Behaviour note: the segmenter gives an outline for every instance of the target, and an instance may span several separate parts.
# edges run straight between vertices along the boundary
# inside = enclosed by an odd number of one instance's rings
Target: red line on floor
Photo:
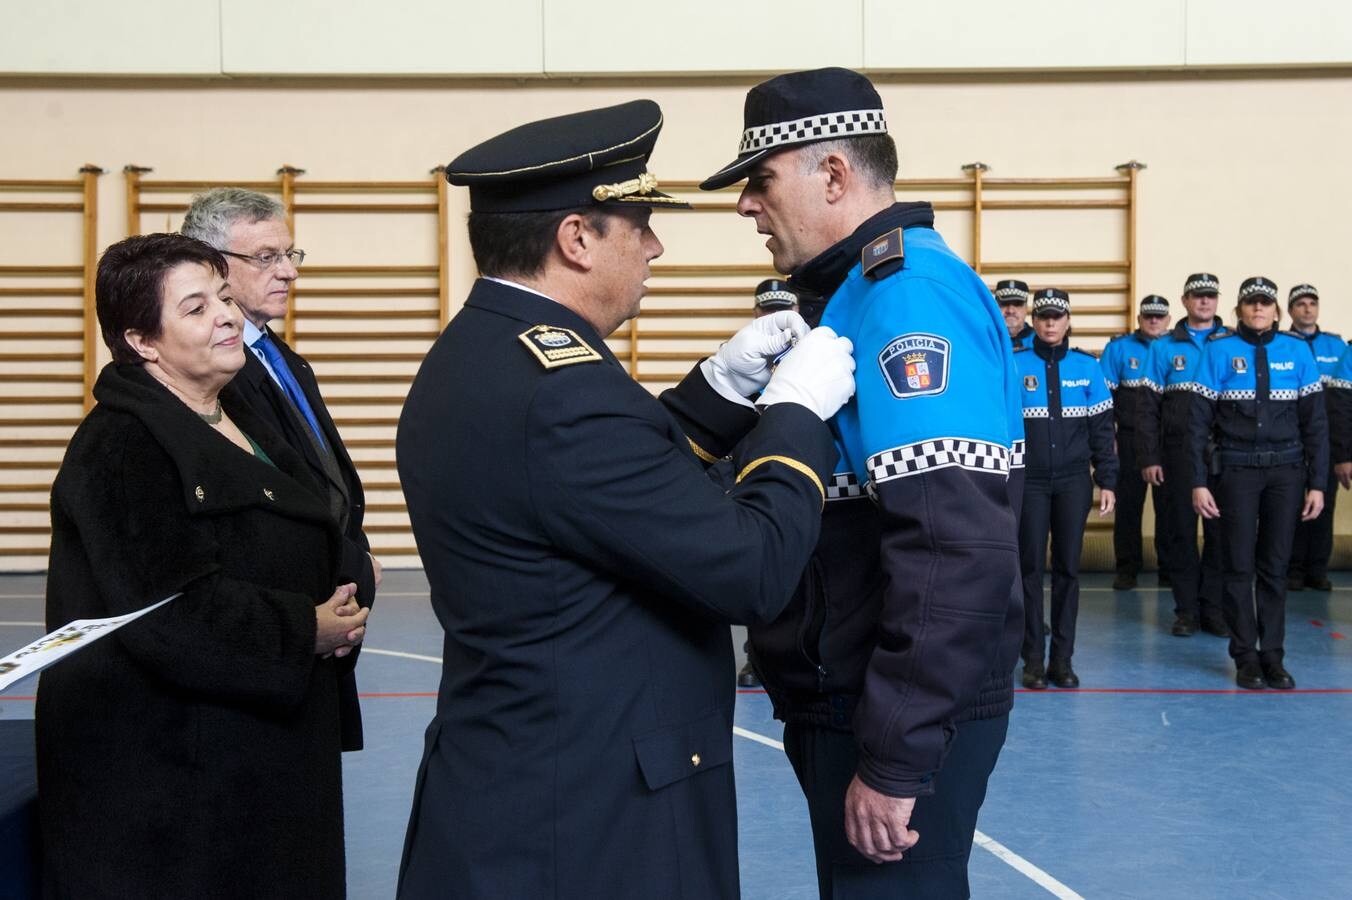
[[[1313,619],[1309,621],[1311,625],[1317,628],[1321,628],[1324,627],[1324,623],[1321,620]]]
[[[1341,633],[1337,632],[1333,632],[1329,634],[1333,639],[1338,640],[1344,640],[1346,636]]]
[[[1133,694],[1160,695],[1241,695],[1272,696],[1287,694],[1352,694],[1352,688],[1301,689],[1281,690],[1211,689],[1160,689],[1138,688],[1104,688],[1050,689],[1041,690],[1023,689],[1016,689],[1015,693],[1032,695],[1041,694]]]
[[[36,701],[36,696],[0,695],[0,702],[7,701]]]

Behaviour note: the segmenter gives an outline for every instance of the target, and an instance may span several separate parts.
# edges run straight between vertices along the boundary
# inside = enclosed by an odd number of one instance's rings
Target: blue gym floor
[[[1136,592],[1112,592],[1106,575],[1084,577],[1075,665],[1083,686],[1076,691],[1019,692],[1008,741],[990,785],[971,862],[973,896],[980,898],[1070,897],[1327,898],[1352,896],[1348,867],[1352,842],[1352,575],[1337,573],[1333,594],[1305,591],[1288,596],[1287,664],[1299,687],[1293,692],[1236,690],[1224,640],[1201,633],[1185,640],[1168,635],[1173,603],[1148,574]],[[420,571],[387,572],[358,672],[365,702],[366,750],[344,757],[349,894],[358,900],[392,897],[413,781],[438,680],[441,639]],[[743,896],[749,900],[785,900],[816,897],[806,812],[763,693],[742,691],[738,696],[736,749]],[[0,577],[0,656],[42,634],[42,576]],[[32,718],[35,684],[27,679],[0,696],[0,718]]]

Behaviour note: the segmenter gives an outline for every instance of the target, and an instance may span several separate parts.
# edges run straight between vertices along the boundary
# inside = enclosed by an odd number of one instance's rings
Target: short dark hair
[[[488,213],[471,211],[468,218],[468,232],[473,256],[481,274],[492,277],[533,277],[541,272],[555,239],[559,224],[570,215],[583,215],[590,227],[603,237],[607,233],[609,216],[605,210],[597,207],[581,207],[572,209],[541,212]]]
[[[899,166],[896,144],[888,133],[842,138],[814,143],[807,146],[803,159],[804,166],[809,170],[815,170],[830,152],[843,153],[870,185],[877,189],[891,189],[895,182]]]
[[[170,270],[183,263],[194,263],[209,266],[223,278],[227,277],[228,263],[222,254],[201,241],[178,234],[158,233],[131,237],[109,246],[99,261],[95,283],[96,311],[104,341],[116,363],[140,364],[144,361],[126,341],[125,331],[134,330],[151,339],[160,337],[162,317],[162,289],[165,276]]]

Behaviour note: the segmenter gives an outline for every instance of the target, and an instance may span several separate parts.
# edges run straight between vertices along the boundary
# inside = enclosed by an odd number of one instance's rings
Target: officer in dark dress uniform
[[[1161,486],[1148,486],[1141,477],[1136,457],[1138,407],[1148,389],[1145,379],[1145,369],[1151,344],[1168,330],[1169,306],[1166,298],[1152,294],[1142,300],[1137,319],[1138,329],[1109,341],[1100,358],[1100,365],[1113,397],[1119,474],[1113,530],[1116,572],[1112,586],[1114,590],[1129,590],[1136,587],[1137,577],[1143,566],[1142,537],[1142,517],[1147,489],[1151,494],[1155,517],[1154,546],[1161,573],[1168,571],[1171,550]]]
[[[1293,689],[1294,680],[1284,667],[1285,577],[1291,545],[1290,535],[1299,521],[1313,521],[1321,512],[1328,471],[1328,426],[1320,376],[1315,360],[1302,341],[1278,330],[1277,287],[1268,279],[1254,276],[1241,283],[1237,312],[1240,320],[1236,333],[1210,338],[1195,374],[1189,451],[1192,463],[1193,504],[1199,515],[1220,521],[1224,546],[1224,610],[1231,633],[1229,652],[1236,665],[1236,684],[1247,689]],[[1211,490],[1205,449],[1211,441],[1215,446],[1209,466],[1216,471],[1215,490]]]
[[[1328,567],[1333,545],[1333,524],[1338,482],[1335,474],[1331,468],[1324,496],[1324,508],[1317,520],[1297,525],[1287,577],[1287,589],[1298,591],[1307,587],[1322,591],[1331,591],[1332,584],[1328,577]],[[1325,388],[1326,408],[1332,419],[1332,394],[1327,390],[1347,345],[1338,334],[1321,330],[1318,324],[1319,298],[1317,289],[1311,284],[1301,284],[1292,288],[1288,296],[1288,310],[1293,318],[1290,334],[1305,341],[1314,355]]]
[[[1171,332],[1152,343],[1144,377],[1148,391],[1141,396],[1137,407],[1136,452],[1143,479],[1151,485],[1163,485],[1168,533],[1174,537],[1175,548],[1169,560],[1173,567],[1169,574],[1176,612],[1170,634],[1181,637],[1191,637],[1200,628],[1219,637],[1229,635],[1221,609],[1221,573],[1219,524],[1203,518],[1201,555],[1197,549],[1197,519],[1191,496],[1191,463],[1188,453],[1189,420],[1193,409],[1192,396],[1193,376],[1207,337],[1229,332],[1216,312],[1220,281],[1210,273],[1195,273],[1186,280],[1181,301],[1188,315],[1177,322]]]
[[[643,100],[524,125],[465,152],[446,168],[448,181],[471,188],[470,242],[482,276],[422,364],[400,417],[397,464],[435,610],[445,633],[441,687],[416,785],[398,888],[402,898],[681,898],[735,898],[739,892],[731,738],[735,667],[729,624],[769,620],[786,604],[818,534],[825,489],[836,456],[825,420],[854,392],[849,342],[783,311],[748,324],[659,401],[628,376],[603,339],[637,312],[651,262],[663,249],[647,222],[652,209],[687,206],[659,192],[646,164],[663,121],[657,104]],[[709,479],[704,466],[729,455],[735,475],[726,490]],[[773,373],[769,363],[801,338]]]
[[[1031,346],[1035,330],[1027,321],[1027,307],[1030,295],[1029,286],[1023,280],[1007,279],[997,283],[994,293],[1011,338],[1015,346]]]
[[[1100,516],[1114,508],[1118,469],[1113,440],[1113,401],[1097,360],[1089,353],[1067,346],[1071,306],[1066,291],[1049,288],[1037,291],[1032,302],[1036,335],[1031,348],[1016,348],[1014,358],[1021,380],[1026,447],[1024,491],[1019,533],[1024,609],[1023,686],[1043,690],[1048,682],[1065,689],[1080,685],[1071,665],[1079,600],[1078,568],[1094,481],[1100,486]],[[1049,532],[1052,558],[1051,633],[1049,661],[1044,669],[1043,584]]]

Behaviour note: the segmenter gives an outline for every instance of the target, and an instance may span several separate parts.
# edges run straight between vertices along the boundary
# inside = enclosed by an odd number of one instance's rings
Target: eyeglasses
[[[248,255],[227,251],[219,251],[224,255],[244,260],[258,268],[265,270],[280,264],[284,260],[289,261],[294,267],[299,268],[303,263],[306,255],[305,251],[298,249],[291,249],[281,253],[266,253],[255,255]]]

